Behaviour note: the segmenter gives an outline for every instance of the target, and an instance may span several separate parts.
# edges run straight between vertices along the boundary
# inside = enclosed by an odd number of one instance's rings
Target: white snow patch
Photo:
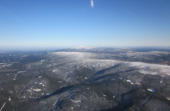
[[[154,89],[148,88],[147,91],[154,93],[156,91]]]
[[[146,74],[157,75],[163,76],[168,75],[170,75],[170,66],[166,65],[154,64],[139,62],[128,62],[128,63],[130,66],[138,68],[140,73]]]
[[[9,102],[12,100],[10,96],[8,99]]]
[[[81,103],[81,100],[70,100],[74,103]]]
[[[33,91],[38,92],[42,91],[40,90],[42,89],[36,88],[34,89],[33,90]]]
[[[170,102],[170,97],[166,97],[168,101],[169,100]]]
[[[132,85],[135,84],[130,80],[125,80]]]

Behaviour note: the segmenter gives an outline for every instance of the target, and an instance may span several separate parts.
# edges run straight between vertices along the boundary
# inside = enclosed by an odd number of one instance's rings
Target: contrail
[[[92,1],[90,2],[92,9],[94,6],[94,0],[90,0]]]

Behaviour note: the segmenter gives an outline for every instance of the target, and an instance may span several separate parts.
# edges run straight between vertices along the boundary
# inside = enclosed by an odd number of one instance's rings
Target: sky
[[[112,47],[143,46],[170,46],[170,0],[0,0],[0,48],[22,48],[63,47]]]

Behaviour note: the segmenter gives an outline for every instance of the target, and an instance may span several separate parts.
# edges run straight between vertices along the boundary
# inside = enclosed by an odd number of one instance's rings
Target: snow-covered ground
[[[170,75],[170,66],[168,65],[155,64],[140,62],[123,61],[118,60],[104,59],[96,59],[96,58],[101,55],[94,54],[96,53],[80,52],[53,52],[55,53],[51,53],[59,56],[61,56],[72,59],[76,61],[76,65],[78,63],[84,66],[89,67],[87,66],[92,67],[98,69],[100,69],[106,67],[106,68],[114,65],[118,63],[125,64],[126,64],[130,67],[133,67],[138,69],[140,73],[145,74],[158,75],[163,76]],[[159,52],[150,52],[156,54],[161,53]],[[54,70],[52,71],[54,71],[58,70],[56,69]],[[166,52],[161,52],[164,53]]]

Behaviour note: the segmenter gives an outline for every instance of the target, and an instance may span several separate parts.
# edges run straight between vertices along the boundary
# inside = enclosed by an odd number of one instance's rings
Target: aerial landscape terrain
[[[90,49],[64,49],[48,51],[18,51],[0,52],[0,111],[170,111],[170,49],[134,48],[125,49],[115,48],[92,48]]]
[[[170,0],[0,0],[0,111],[170,111]]]

